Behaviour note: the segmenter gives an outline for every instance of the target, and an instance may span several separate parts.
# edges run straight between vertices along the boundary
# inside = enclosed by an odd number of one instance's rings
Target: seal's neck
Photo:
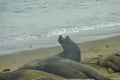
[[[76,52],[70,52],[64,51],[60,53],[56,56],[63,58],[68,59],[75,61],[80,62],[81,56],[80,55],[80,51]]]

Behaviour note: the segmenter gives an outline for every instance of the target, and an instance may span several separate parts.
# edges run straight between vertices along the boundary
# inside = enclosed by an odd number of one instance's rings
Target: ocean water
[[[120,0],[0,0],[0,54],[12,53],[18,51],[30,49],[41,48],[47,47],[60,45],[57,41],[57,37],[60,35],[64,35],[62,36],[68,35],[76,42],[82,42],[91,40],[104,38],[113,36],[118,35],[120,35]]]

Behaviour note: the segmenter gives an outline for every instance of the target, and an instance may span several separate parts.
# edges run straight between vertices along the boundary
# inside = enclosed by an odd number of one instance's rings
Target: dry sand
[[[92,66],[98,70],[105,76],[111,78],[113,80],[120,80],[120,72],[118,73],[114,73],[110,74],[108,73],[106,68],[98,66],[99,65],[89,64],[89,60],[90,61],[96,58],[100,55],[109,55],[113,53],[120,52],[120,36],[116,36],[114,37],[109,38],[105,39],[92,41],[82,43],[78,43],[78,44],[80,47],[82,54],[82,63]],[[12,54],[0,55],[0,71],[2,71],[4,69],[8,68],[12,70],[15,70],[26,63],[31,61],[35,59],[41,58],[45,58],[51,56],[52,56],[62,51],[62,48],[58,46],[56,47],[44,48],[32,50],[27,51],[23,51]]]

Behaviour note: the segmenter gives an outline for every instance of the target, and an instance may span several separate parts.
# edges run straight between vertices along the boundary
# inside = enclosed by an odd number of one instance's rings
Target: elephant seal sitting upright
[[[116,53],[109,56],[105,57],[101,56],[103,57],[101,57],[97,60],[92,61],[89,63],[95,63],[96,64],[107,68],[109,73],[118,72],[120,72],[120,53]]]
[[[58,38],[58,42],[62,45],[63,50],[64,51],[60,53],[56,56],[61,57],[67,59],[73,60],[79,62],[81,61],[81,54],[80,49],[77,44],[72,41],[69,36],[66,36],[66,38],[64,38],[60,35]]]
[[[89,79],[91,78],[97,80],[111,80],[103,76],[100,72],[93,68],[89,66],[85,65],[81,63],[79,63],[80,61],[80,52],[79,48],[68,36],[65,38],[64,38],[61,36],[60,35],[58,39],[59,43],[61,43],[64,50],[63,52],[62,52],[57,55],[44,59],[38,59],[28,63],[23,66],[19,68],[13,76],[17,73],[19,72],[19,76],[20,75],[22,75],[22,71],[29,70],[29,69],[31,70],[35,70],[42,71],[53,74],[59,76],[66,78],[75,79]],[[11,76],[11,74],[7,74],[10,76]],[[4,79],[2,80],[8,80],[6,79],[2,78]],[[14,73],[13,71],[12,73]],[[11,78],[10,80],[12,80]],[[21,74],[20,73],[21,71]]]

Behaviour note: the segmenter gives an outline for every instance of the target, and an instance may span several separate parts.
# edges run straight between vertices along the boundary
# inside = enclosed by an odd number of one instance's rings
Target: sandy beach
[[[82,43],[77,43],[79,46],[81,50],[82,59],[82,63],[92,66],[101,72],[104,76],[108,77],[113,80],[120,80],[120,73],[114,73],[110,74],[108,73],[106,68],[98,66],[99,65],[89,64],[89,60],[90,61],[96,58],[100,55],[103,55],[104,56],[119,52],[120,52],[120,36],[115,36],[113,37],[112,37],[104,39],[92,41],[90,41]],[[39,58],[44,58],[52,56],[62,51],[62,50],[61,46],[55,46],[57,47],[44,48],[31,50],[25,51],[21,51],[16,53],[10,54],[0,55],[0,71],[2,71],[4,69],[8,68],[12,70],[15,70],[20,67],[26,63]]]

